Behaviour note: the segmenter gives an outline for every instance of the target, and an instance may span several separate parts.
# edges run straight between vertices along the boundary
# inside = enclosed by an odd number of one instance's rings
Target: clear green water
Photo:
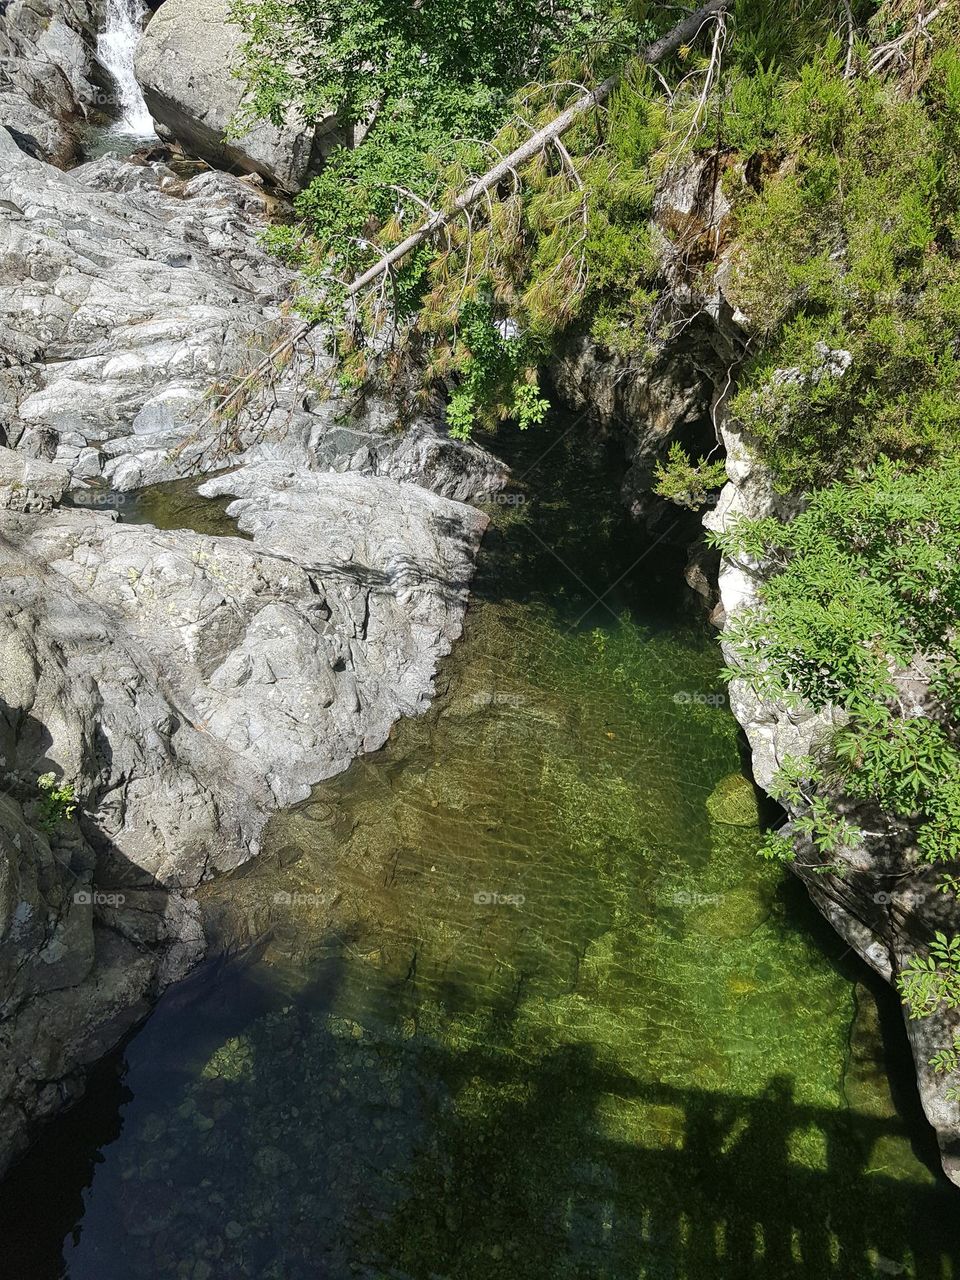
[[[0,1230],[32,1280],[63,1273],[77,1280],[141,1277],[415,1280],[699,1280],[901,1276],[932,1280],[960,1275],[960,1198],[934,1175],[929,1136],[920,1119],[896,1011],[816,916],[796,882],[757,860],[758,812],[752,789],[742,778],[737,728],[724,704],[716,641],[681,604],[680,565],[624,521],[617,510],[615,469],[573,433],[538,464],[545,438],[513,441],[529,498],[489,535],[464,640],[445,666],[434,710],[398,726],[389,744],[273,822],[265,855],[204,895],[207,918],[225,946],[255,934],[258,948],[206,969],[168,997],[124,1052],[123,1078],[103,1073],[87,1104],[39,1147],[0,1209]],[[51,1197],[50,1160],[60,1167]]]
[[[239,532],[234,521],[227,517],[226,510],[232,501],[231,497],[204,498],[197,492],[197,480],[187,478],[153,486],[136,492],[119,493],[100,482],[81,491],[68,494],[64,499],[63,506],[114,516],[119,522],[137,525],[148,525],[164,530],[188,529],[200,534],[212,536],[223,535],[249,539],[249,535]]]
[[[110,126],[95,126],[85,131],[82,137],[83,162],[93,161],[108,156],[124,159],[157,144],[157,140],[117,132]]]

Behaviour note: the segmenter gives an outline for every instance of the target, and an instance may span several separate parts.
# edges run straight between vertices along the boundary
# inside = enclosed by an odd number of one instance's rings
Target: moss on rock
[[[707,800],[707,810],[711,821],[726,825],[750,827],[759,825],[759,816],[755,792],[752,784],[742,774],[730,774],[716,785]]]

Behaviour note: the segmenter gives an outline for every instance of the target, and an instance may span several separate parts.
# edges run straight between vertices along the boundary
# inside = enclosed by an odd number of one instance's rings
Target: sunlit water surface
[[[553,435],[509,441],[524,503],[499,508],[485,548],[463,642],[444,666],[432,712],[398,726],[389,744],[273,822],[265,855],[203,895],[212,930],[225,942],[261,935],[257,951],[205,969],[168,997],[115,1064],[100,1071],[88,1102],[52,1131],[7,1187],[2,1225],[14,1276],[103,1280],[258,1277],[262,1280],[682,1280],[903,1276],[931,1280],[960,1275],[960,1194],[936,1178],[929,1134],[921,1121],[896,1009],[813,912],[796,882],[757,858],[759,815],[726,701],[715,640],[682,598],[680,562],[621,517],[615,464],[573,433],[539,461]],[[148,494],[125,517],[224,529],[224,515],[177,487]]]

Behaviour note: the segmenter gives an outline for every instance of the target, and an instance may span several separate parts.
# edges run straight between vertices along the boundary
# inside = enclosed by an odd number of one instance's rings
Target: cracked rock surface
[[[245,181],[209,172],[184,183],[162,164],[132,165],[107,158],[65,173],[23,154],[7,131],[0,129],[0,355],[0,428],[13,448],[64,465],[77,480],[105,477],[114,487],[129,488],[175,476],[169,450],[189,433],[209,387],[274,338],[288,288],[288,274],[264,254],[255,241],[256,219],[267,199]]]
[[[24,148],[39,157],[64,165],[78,158],[79,149],[76,124],[95,107],[107,84],[94,56],[95,35],[100,26],[103,9],[102,0],[12,0],[0,8],[0,124],[13,133]]]

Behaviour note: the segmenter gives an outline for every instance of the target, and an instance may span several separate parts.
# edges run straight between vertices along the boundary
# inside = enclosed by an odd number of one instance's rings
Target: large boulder
[[[244,33],[229,18],[229,0],[165,0],[149,23],[136,53],[135,72],[154,122],[171,133],[184,147],[217,167],[258,173],[289,193],[300,190],[340,138],[335,114],[316,125],[307,123],[292,109],[279,127],[263,120],[236,136],[227,134],[244,97],[244,86],[234,73]]]
[[[40,459],[31,458],[0,446],[0,509],[22,512],[38,512],[50,509],[61,500],[70,483],[69,474],[61,468]]]

